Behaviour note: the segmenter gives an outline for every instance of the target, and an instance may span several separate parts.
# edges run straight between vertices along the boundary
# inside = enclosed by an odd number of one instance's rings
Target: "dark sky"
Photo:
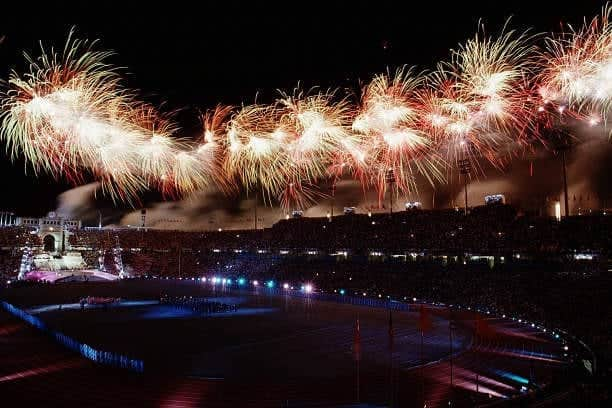
[[[338,2],[286,1],[278,5],[262,1],[243,4],[231,1],[195,2],[190,5],[172,1],[135,4],[126,0],[120,3],[104,2],[82,2],[77,6],[66,6],[56,2],[47,2],[48,6],[23,5],[34,10],[5,14],[0,30],[4,38],[0,48],[0,77],[6,80],[10,69],[24,70],[22,51],[37,53],[39,39],[48,45],[62,46],[71,26],[76,26],[79,38],[100,39],[100,47],[118,52],[112,62],[126,68],[128,86],[140,90],[144,99],[169,110],[184,109],[177,119],[188,129],[194,125],[198,110],[213,107],[216,103],[235,104],[254,102],[256,94],[259,101],[271,102],[277,89],[291,90],[299,81],[303,86],[342,87],[356,93],[360,81],[366,81],[375,73],[406,64],[427,68],[448,57],[449,49],[473,35],[481,18],[489,32],[497,31],[509,16],[513,16],[512,28],[532,27],[535,32],[558,31],[563,23],[580,24],[584,16],[592,17],[600,12],[603,2],[599,1],[499,1],[476,2],[464,1],[442,2],[434,1],[370,2]],[[4,153],[0,153],[3,189],[0,199],[0,208],[13,210],[21,214],[40,214],[56,207],[56,195],[70,186],[45,176],[24,176],[23,162],[11,163]]]

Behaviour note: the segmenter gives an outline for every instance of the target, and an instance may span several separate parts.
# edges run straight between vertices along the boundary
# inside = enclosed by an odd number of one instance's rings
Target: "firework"
[[[207,111],[202,117],[203,131],[201,137],[194,149],[195,153],[204,169],[204,171],[220,190],[228,194],[236,192],[237,186],[231,182],[223,168],[224,164],[224,142],[226,138],[227,123],[232,113],[233,107],[218,105],[212,110]]]
[[[386,75],[378,75],[366,86],[363,92],[361,108],[352,125],[353,131],[361,136],[361,156],[366,165],[366,177],[361,179],[374,186],[379,194],[379,201],[381,201],[386,191],[388,178],[391,174],[399,191],[408,193],[416,190],[416,172],[431,180],[441,178],[437,156],[433,150],[433,144],[428,134],[422,131],[418,125],[418,118],[421,112],[416,96],[416,91],[422,80],[419,76],[413,76],[411,70],[401,69],[396,72],[394,76]]]
[[[235,108],[220,105],[202,115],[202,134],[194,142],[176,137],[180,130],[170,117],[137,100],[134,93],[124,88],[118,70],[106,62],[111,52],[95,50],[95,42],[75,40],[71,32],[64,49],[44,51],[39,58],[26,57],[31,69],[24,76],[12,71],[2,102],[0,138],[5,142],[12,158],[23,157],[31,168],[79,183],[92,176],[102,184],[101,190],[116,200],[132,201],[144,190],[156,189],[169,198],[184,196],[213,184],[226,194],[242,190],[261,192],[266,203],[278,202],[286,209],[307,207],[324,195],[317,187],[330,177],[334,183],[346,176],[359,180],[364,189],[376,189],[380,202],[391,185],[394,194],[416,192],[418,177],[433,184],[444,181],[446,172],[467,160],[481,173],[481,161],[500,167],[511,152],[539,140],[539,125],[551,123],[551,110],[561,117],[571,115],[587,119],[592,126],[605,121],[612,97],[612,29],[609,23],[611,6],[605,6],[603,13],[579,30],[547,39],[546,50],[538,53],[529,34],[504,29],[496,38],[481,31],[454,51],[449,62],[440,64],[428,76],[406,69],[376,76],[366,85],[356,106],[333,91],[283,93],[269,105],[257,104]]]
[[[274,106],[260,105],[250,105],[244,107],[233,116],[228,124],[224,142],[226,151],[224,168],[229,178],[236,178],[248,191],[261,189],[266,199],[276,198],[284,187],[287,173],[291,173],[292,169],[283,150],[283,136],[276,129],[281,115]]]
[[[505,30],[499,37],[493,38],[480,33],[453,52],[453,58],[449,63],[441,64],[428,78],[429,88],[422,93],[422,101],[424,109],[423,125],[437,140],[439,152],[451,163],[457,164],[459,160],[468,158],[475,167],[479,166],[478,158],[483,158],[495,166],[501,166],[500,156],[533,135],[536,111],[531,98],[532,91],[528,79],[533,64],[532,59],[534,49],[529,35]]]
[[[542,71],[538,77],[540,84],[540,94],[543,104],[540,108],[540,112],[547,112],[546,104],[555,104],[555,110],[561,115],[573,115],[580,118],[586,118],[592,126],[599,123],[609,109],[612,102],[612,28],[610,21],[611,5],[606,5],[599,16],[587,23],[579,30],[571,30],[567,33],[547,38],[547,46],[545,51],[540,55]]]
[[[299,91],[295,90],[293,95],[281,94],[281,98],[277,101],[281,114],[280,120],[274,135],[280,140],[284,142],[284,150],[292,170],[287,179],[280,201],[283,205],[292,205],[296,208],[303,208],[314,202],[316,198],[325,195],[316,189],[316,184],[330,175],[328,171],[333,167],[334,161],[337,157],[336,153],[344,147],[351,139],[349,124],[352,113],[352,108],[346,99],[335,100],[335,92],[320,92],[309,95]]]
[[[73,40],[70,36],[62,55],[52,51],[36,60],[26,55],[31,71],[22,77],[12,71],[9,81],[9,88],[3,101],[2,112],[3,119],[2,136],[6,141],[13,157],[22,154],[35,169],[44,169],[54,172],[61,172],[64,163],[72,164],[79,158],[71,155],[69,143],[76,124],[75,116],[83,115],[88,120],[96,122],[99,116],[99,111],[107,104],[114,107],[118,96],[114,91],[118,76],[101,62],[110,54],[92,51],[90,43]],[[82,58],[75,60],[71,57],[83,48]],[[49,154],[43,156],[39,153],[44,151]]]
[[[125,199],[135,194],[144,184],[137,174],[137,166],[134,160],[134,147],[137,141],[126,122],[131,106],[131,98],[119,85],[119,78],[115,69],[104,62],[111,53],[93,50],[94,42],[74,40],[71,33],[63,50],[59,53],[52,49],[37,59],[26,56],[30,66],[30,72],[22,77],[12,71],[2,106],[2,130],[1,137],[5,140],[13,158],[21,154],[36,171],[45,170],[57,177],[65,177],[77,183],[82,181],[82,173],[89,171],[99,177],[104,189],[116,198]]]
[[[133,142],[130,150],[137,155],[133,159],[137,164],[139,172],[148,185],[160,187],[164,193],[172,195],[173,185],[167,181],[171,179],[173,171],[174,159],[181,149],[186,147],[185,143],[172,138],[173,133],[177,130],[175,124],[159,115],[157,111],[148,105],[139,105],[131,111],[128,119],[124,125],[125,130],[129,132],[127,139]]]
[[[26,56],[30,64],[30,72],[22,77],[13,71],[2,105],[2,136],[13,158],[23,155],[36,172],[43,170],[57,177],[64,177],[76,183],[82,182],[85,174],[91,174],[102,183],[101,190],[115,199],[129,202],[138,196],[140,191],[151,187],[158,188],[166,195],[174,197],[191,192],[208,184],[209,167],[192,152],[192,148],[173,136],[177,129],[175,125],[150,106],[137,102],[131,93],[122,88],[117,70],[104,62],[111,53],[93,50],[95,43],[72,39],[72,32],[62,52],[52,50],[37,59]]]

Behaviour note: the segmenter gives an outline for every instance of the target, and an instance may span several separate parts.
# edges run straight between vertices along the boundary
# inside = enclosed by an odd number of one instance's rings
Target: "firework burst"
[[[418,121],[421,111],[416,92],[423,79],[418,76],[413,76],[411,70],[401,69],[393,75],[378,75],[364,88],[360,112],[353,121],[352,130],[361,136],[362,156],[366,164],[367,174],[364,180],[377,190],[381,201],[387,188],[387,180],[391,174],[399,191],[408,193],[416,190],[416,173],[421,174],[431,182],[435,179],[439,180],[443,177],[439,168],[441,163],[433,149],[434,145],[428,134],[419,129]]]
[[[11,73],[2,106],[2,137],[6,142],[12,156],[23,155],[35,170],[43,169],[59,175],[69,166],[78,166],[84,158],[76,147],[79,116],[96,125],[107,116],[116,117],[115,110],[121,109],[125,101],[122,94],[117,91],[118,76],[114,70],[103,62],[111,53],[94,51],[92,43],[72,39],[72,32],[61,54],[52,49],[36,60],[26,54],[26,59],[29,63],[30,72],[21,77],[15,70]]]
[[[227,126],[227,130],[224,142],[226,155],[225,154],[224,168],[229,178],[237,179],[248,191],[261,189],[266,200],[278,197],[284,186],[287,179],[286,174],[294,171],[283,151],[283,140],[277,131],[280,114],[275,106],[259,105],[250,105],[242,108],[233,116]]]
[[[595,125],[605,118],[612,102],[612,27],[610,23],[611,5],[606,5],[600,16],[593,18],[590,22],[586,22],[580,30],[575,30],[570,27],[569,32],[547,38],[546,50],[540,54],[541,64],[541,71],[538,77],[540,85],[540,94],[543,105],[538,109],[545,114],[551,110],[545,107],[551,103],[558,114],[587,120],[591,125]]]
[[[316,188],[316,184],[329,176],[328,171],[332,168],[337,152],[351,140],[349,124],[352,112],[352,108],[346,99],[335,100],[335,92],[319,92],[311,95],[295,90],[293,95],[281,94],[281,98],[277,101],[281,114],[279,125],[275,132],[278,138],[285,143],[285,153],[293,171],[289,174],[280,201],[284,206],[293,204],[295,208],[303,208],[312,203],[319,197],[324,195]]]
[[[80,182],[87,171],[99,177],[104,191],[119,199],[127,200],[143,187],[144,182],[138,175],[138,167],[134,159],[134,148],[138,139],[129,128],[128,116],[131,109],[131,97],[119,85],[119,77],[114,68],[104,62],[112,53],[93,50],[94,43],[73,39],[71,33],[65,46],[60,53],[52,49],[47,53],[44,49],[41,57],[34,59],[26,55],[31,71],[22,77],[12,71],[2,106],[2,139],[5,140],[13,158],[21,154],[36,172],[44,170],[57,177],[65,177],[76,183]]]
[[[440,64],[437,70],[428,77],[429,88],[421,94],[424,108],[423,127],[428,128],[437,141],[439,150],[446,158],[449,163],[457,164],[462,159],[468,159],[478,168],[478,159],[483,158],[495,166],[500,168],[502,155],[534,136],[536,111],[528,78],[533,66],[532,55],[535,49],[531,42],[532,36],[505,30],[496,39],[480,33],[453,52],[453,57],[449,63]]]
[[[212,110],[206,111],[201,118],[203,126],[203,130],[202,134],[194,148],[194,152],[204,169],[204,171],[219,189],[227,194],[232,194],[236,192],[238,188],[228,177],[224,169],[225,142],[227,139],[227,123],[232,114],[232,107],[219,105]]]

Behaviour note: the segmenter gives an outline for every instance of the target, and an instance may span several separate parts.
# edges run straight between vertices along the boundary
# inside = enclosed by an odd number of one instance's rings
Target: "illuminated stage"
[[[54,271],[48,270],[36,270],[27,273],[25,279],[35,281],[47,282],[51,283],[73,281],[114,281],[120,278],[116,275],[94,269],[80,269],[78,270],[58,270]]]

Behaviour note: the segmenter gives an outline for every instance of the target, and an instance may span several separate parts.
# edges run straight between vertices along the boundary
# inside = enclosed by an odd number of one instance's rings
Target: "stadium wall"
[[[1,304],[3,309],[26,322],[45,333],[49,334],[56,342],[88,359],[97,363],[141,373],[144,371],[144,364],[142,360],[132,359],[123,355],[111,352],[94,349],[94,348],[62,333],[54,330],[49,327],[40,319],[4,301]]]

